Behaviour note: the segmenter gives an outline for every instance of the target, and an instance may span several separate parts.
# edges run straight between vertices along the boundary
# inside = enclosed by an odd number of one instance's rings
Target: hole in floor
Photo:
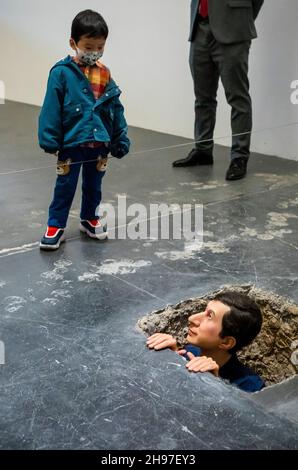
[[[258,289],[251,285],[242,286],[225,286],[219,290],[198,298],[192,298],[153,312],[141,318],[138,322],[138,327],[148,335],[158,332],[172,334],[177,340],[179,345],[184,346],[187,333],[187,320],[190,315],[203,311],[208,301],[220,292],[231,290],[245,293],[255,300],[261,309],[263,316],[263,323],[261,331],[252,344],[238,352],[239,359],[246,365],[250,367],[264,379],[267,385],[272,385],[280,382],[298,373],[298,307],[286,299],[269,292]]]

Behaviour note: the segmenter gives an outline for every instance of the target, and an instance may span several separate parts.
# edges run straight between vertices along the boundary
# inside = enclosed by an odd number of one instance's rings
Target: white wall
[[[48,72],[52,64],[70,52],[68,45],[71,22],[76,13],[85,8],[92,8],[102,13],[110,27],[110,34],[103,61],[111,68],[113,76],[123,90],[122,100],[125,105],[128,124],[188,137],[193,137],[193,88],[188,65],[189,45],[187,41],[189,22],[189,0],[102,0],[98,1],[66,0],[0,0],[0,39],[2,55],[0,62],[0,78],[5,84],[7,99],[32,104],[41,105],[43,99]],[[252,96],[254,105],[254,123],[253,150],[263,153],[277,155],[298,160],[298,124],[281,129],[263,130],[298,122],[298,106],[291,103],[291,82],[298,79],[298,4],[297,0],[265,0],[265,5],[257,21],[259,37],[252,45],[250,71]],[[229,110],[221,88],[219,95],[218,119],[216,133],[218,143],[229,145],[230,139],[218,138],[230,134],[230,121]]]

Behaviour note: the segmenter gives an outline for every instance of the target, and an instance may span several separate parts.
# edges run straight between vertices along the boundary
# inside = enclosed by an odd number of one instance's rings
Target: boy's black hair
[[[220,333],[220,337],[223,338],[227,336],[231,336],[235,338],[236,344],[233,348],[229,350],[230,353],[234,353],[246,346],[253,341],[261,329],[262,323],[262,314],[260,309],[256,303],[247,294],[231,291],[227,291],[217,294],[214,298],[214,300],[219,301],[231,308],[229,312],[225,313],[222,319],[222,329]]]
[[[84,36],[95,38],[107,38],[109,32],[108,27],[103,17],[98,13],[92,10],[88,9],[80,12],[74,19],[72,23],[71,32],[71,37],[77,44],[83,35]]]

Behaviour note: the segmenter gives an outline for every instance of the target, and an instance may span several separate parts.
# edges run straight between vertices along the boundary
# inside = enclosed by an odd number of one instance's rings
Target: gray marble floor
[[[78,232],[79,191],[74,202],[67,231],[67,241],[56,253],[40,253],[37,243],[44,229],[55,178],[55,161],[41,152],[36,143],[37,107],[9,102],[0,107],[0,196],[2,220],[0,231],[0,340],[5,344],[5,365],[0,365],[0,448],[8,449],[289,449],[298,447],[298,424],[290,417],[289,407],[296,405],[297,381],[292,388],[288,407],[280,405],[280,393],[275,411],[274,395],[259,401],[209,375],[190,375],[184,367],[183,360],[170,351],[150,352],[145,347],[145,338],[135,327],[138,318],[153,310],[189,297],[202,295],[225,284],[255,283],[259,287],[298,301],[297,278],[298,162],[255,154],[251,157],[248,176],[242,181],[227,183],[224,178],[229,161],[228,148],[216,147],[214,167],[174,169],[170,163],[192,148],[187,146],[162,151],[138,153],[119,161],[112,158],[104,183],[104,202],[116,203],[118,194],[127,194],[127,204],[142,203],[148,208],[150,203],[204,204],[204,245],[199,248],[181,241],[111,240],[102,244],[88,240]],[[132,152],[187,143],[187,139],[131,128]]]

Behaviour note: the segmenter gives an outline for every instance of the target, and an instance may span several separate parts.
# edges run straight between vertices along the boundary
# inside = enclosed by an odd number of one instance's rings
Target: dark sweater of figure
[[[256,392],[260,390],[265,387],[265,384],[261,377],[254,372],[248,367],[242,364],[238,359],[236,354],[233,354],[226,364],[219,369],[219,375],[221,378],[229,381],[245,392]],[[190,352],[196,356],[201,356],[201,348],[188,344],[183,348],[188,352]],[[186,353],[184,356],[188,361],[189,359]]]

